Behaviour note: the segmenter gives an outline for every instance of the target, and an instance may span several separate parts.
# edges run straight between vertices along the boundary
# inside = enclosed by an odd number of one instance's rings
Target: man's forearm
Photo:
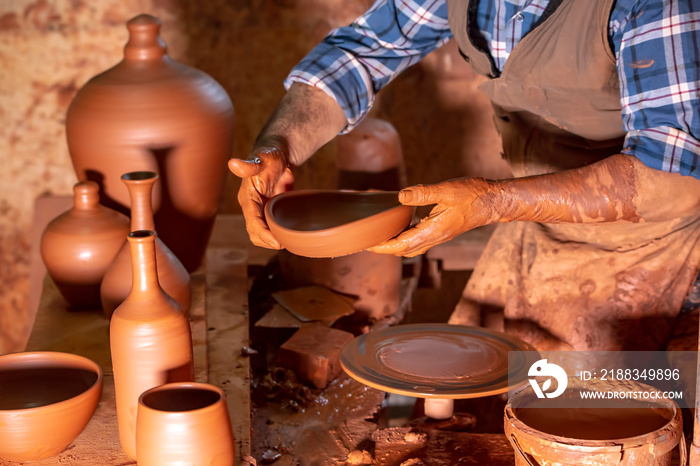
[[[344,113],[338,103],[318,88],[300,83],[295,83],[290,88],[259,135],[255,147],[268,146],[275,146],[289,156],[288,164],[297,166],[302,163],[322,146],[335,137],[346,125],[347,121]]]
[[[545,175],[509,180],[487,182],[483,194],[484,209],[492,214],[491,220],[496,222],[525,221],[536,221],[542,223],[596,223],[622,220],[633,222],[655,221],[687,216],[700,213],[700,180],[690,177],[658,171],[645,166],[634,157],[618,154],[591,165],[577,169]]]

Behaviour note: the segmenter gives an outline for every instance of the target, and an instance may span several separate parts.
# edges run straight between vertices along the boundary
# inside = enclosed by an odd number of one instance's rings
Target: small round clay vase
[[[80,180],[91,179],[101,184],[102,204],[128,212],[128,195],[121,190],[119,178],[123,173],[142,170],[154,171],[160,174],[161,180],[154,193],[155,219],[160,236],[191,273],[202,261],[223,190],[227,172],[226,165],[232,151],[234,110],[229,96],[219,83],[203,72],[174,61],[166,53],[166,47],[159,35],[161,22],[153,16],[143,14],[128,20],[129,39],[124,49],[124,59],[115,66],[90,79],[77,93],[68,110],[66,118],[67,143],[75,171]]]
[[[40,252],[48,273],[65,299],[69,309],[97,309],[101,308],[100,293],[100,284],[110,264],[122,246],[129,231],[129,219],[122,214],[99,204],[99,185],[90,181],[83,181],[74,186],[74,204],[72,208],[53,219],[47,226],[43,232],[40,245]]]
[[[188,320],[180,305],[163,291],[158,281],[155,246],[156,235],[154,231],[140,230],[129,233],[128,239],[131,250],[134,284],[126,300],[115,310],[110,322],[110,347],[115,389],[117,416],[120,442],[123,450],[129,458],[136,459],[136,416],[139,397],[146,390],[167,383],[194,380],[191,332]]]
[[[170,383],[147,390],[139,398],[136,425],[136,447],[138,466],[168,466],[187,465],[232,466],[235,461],[235,449],[233,432],[224,393],[220,388],[209,384],[199,383]]]
[[[131,250],[128,242],[123,241],[122,246],[107,270],[101,283],[100,292],[102,307],[107,317],[111,316],[118,305],[125,300],[132,287],[132,265]],[[191,281],[190,276],[182,264],[160,238],[155,238],[155,244],[159,283],[166,293],[177,301],[187,313],[191,303]],[[155,172],[130,172],[124,174],[121,178],[127,189],[131,199],[131,231],[144,230],[155,230],[151,202],[151,193],[158,176]]]

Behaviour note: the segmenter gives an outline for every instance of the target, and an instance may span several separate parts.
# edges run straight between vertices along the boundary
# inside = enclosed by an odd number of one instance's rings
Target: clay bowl
[[[53,456],[65,450],[84,429],[96,409],[102,390],[103,378],[100,366],[87,358],[67,353],[53,352],[24,352],[7,354],[0,357],[0,459],[19,462],[39,460]]]
[[[400,205],[397,191],[301,190],[286,192],[276,196],[267,203],[265,209],[265,217],[270,230],[284,248],[296,255],[308,257],[338,257],[358,252],[381,243],[397,235],[409,225],[416,207]]]

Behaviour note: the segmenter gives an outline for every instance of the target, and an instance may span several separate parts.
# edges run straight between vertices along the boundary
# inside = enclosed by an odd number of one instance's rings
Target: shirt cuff
[[[700,179],[700,141],[689,134],[676,128],[665,126],[631,131],[627,134],[623,148],[622,153],[637,157],[640,161],[651,168],[667,172],[690,176]]]

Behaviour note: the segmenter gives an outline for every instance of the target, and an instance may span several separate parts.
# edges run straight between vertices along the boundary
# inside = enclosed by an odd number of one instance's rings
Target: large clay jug
[[[132,285],[132,263],[131,250],[128,242],[123,240],[121,249],[113,260],[103,278],[100,289],[100,293],[103,310],[107,316],[111,316],[115,309],[129,295]],[[155,238],[156,259],[158,264],[158,277],[160,285],[168,295],[175,299],[187,313],[191,303],[191,279],[184,266],[160,238]],[[155,230],[151,202],[151,193],[158,176],[155,172],[144,172],[126,172],[121,178],[127,189],[131,202],[131,231],[142,230]]]
[[[166,47],[159,35],[160,21],[153,16],[140,15],[127,22],[130,37],[124,49],[124,59],[115,66],[92,78],[78,91],[67,112],[66,123],[67,142],[76,174],[80,180],[90,179],[100,183],[102,204],[128,213],[128,197],[121,189],[119,178],[125,172],[148,170],[158,172],[161,178],[154,191],[155,221],[160,236],[191,273],[199,266],[204,254],[223,189],[232,147],[234,110],[228,94],[213,78],[201,71],[176,62],[166,54]]]
[[[99,185],[90,181],[83,181],[74,185],[74,206],[51,221],[43,232],[40,245],[40,253],[48,272],[67,303],[69,309],[99,309],[101,305],[100,298],[100,284],[109,266],[124,242],[129,230],[129,219],[120,213],[99,204]]]
[[[112,366],[114,379],[119,437],[123,451],[132,459],[136,459],[135,442],[136,415],[139,397],[145,391],[153,387],[172,382],[194,381],[194,375],[191,333],[188,319],[179,304],[164,292],[158,281],[155,248],[156,232],[139,230],[128,234],[128,239],[131,250],[134,285],[127,299],[115,310],[110,322],[110,343]]]

